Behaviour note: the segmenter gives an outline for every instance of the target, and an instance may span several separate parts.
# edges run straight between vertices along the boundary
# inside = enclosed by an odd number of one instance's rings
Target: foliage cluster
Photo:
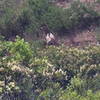
[[[41,47],[31,47],[37,44],[33,44],[30,48],[30,45],[22,39],[21,40],[18,36],[15,42],[0,41],[0,97],[2,97],[2,100],[8,100],[6,99],[8,98],[4,99],[4,98],[7,93],[23,93],[23,99],[25,100],[29,100],[33,99],[38,100],[99,100],[100,96],[100,84],[99,86],[100,80],[100,48],[99,46],[80,48],[72,48],[61,46],[57,47],[53,46],[46,47],[41,49]],[[22,100],[22,98],[19,98],[19,100]]]
[[[29,32],[33,34],[41,34],[40,29],[42,25],[46,25],[50,31],[57,32],[59,33],[59,31],[64,29],[65,30],[69,30],[81,25],[88,26],[93,22],[95,18],[99,17],[98,11],[97,13],[94,9],[94,8],[88,5],[82,3],[78,1],[75,1],[71,3],[70,7],[66,8],[61,8],[52,4],[50,4],[49,0],[24,0],[24,4],[23,2],[20,6],[13,7],[12,9],[12,6],[16,4],[17,5],[14,1],[12,3],[10,2],[4,2],[4,4],[2,3],[1,5],[9,5],[7,6],[2,6],[0,9],[2,13],[0,17],[0,33],[4,35],[7,39],[8,38],[12,36],[18,35],[22,37],[24,36],[24,33],[28,33]],[[2,7],[2,11],[1,9]]]

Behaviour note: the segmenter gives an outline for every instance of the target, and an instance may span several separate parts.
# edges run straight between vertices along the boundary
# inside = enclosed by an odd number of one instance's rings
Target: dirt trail
[[[65,35],[61,37],[58,36],[58,41],[60,44],[64,44],[70,46],[78,46],[91,45],[89,44],[94,45],[96,45],[97,42],[95,34],[95,30],[85,30],[81,32],[77,32],[77,34],[75,31],[74,35],[69,35],[71,36]]]

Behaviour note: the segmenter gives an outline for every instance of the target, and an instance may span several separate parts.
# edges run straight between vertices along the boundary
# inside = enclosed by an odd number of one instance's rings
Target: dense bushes
[[[5,35],[5,37],[7,40],[11,37],[16,36],[18,34],[20,36],[22,36],[23,32],[22,28],[23,26],[22,27],[18,20],[20,14],[19,11],[16,10],[16,11],[12,8],[8,7],[6,8],[3,9],[4,14],[3,12],[2,16],[0,16],[0,32],[4,37]]]
[[[26,95],[22,97],[25,100],[32,98],[36,100],[42,100],[40,99],[48,100],[46,99],[51,100],[51,99],[56,100],[64,100],[68,99],[73,100],[93,100],[99,100],[100,96],[100,88],[99,84],[100,78],[100,48],[99,46],[80,48],[72,48],[61,46],[57,47],[51,46],[43,48],[42,47],[34,47],[35,44],[31,45],[33,46],[31,49],[29,44],[24,41],[24,40],[17,37],[16,41],[14,42],[0,41],[0,94],[2,98],[7,97],[7,93],[10,97],[10,95],[14,95],[16,99],[16,93],[22,95]],[[17,99],[21,100],[21,98]]]
[[[84,94],[84,91],[81,92],[85,95],[84,96],[81,95],[77,93],[77,89],[78,89],[78,91],[83,88],[85,88],[81,86],[84,84],[84,81],[82,81],[78,78],[75,78],[71,81],[75,81],[73,83],[75,82],[75,84],[73,84],[68,88],[64,90],[60,89],[61,90],[54,89],[54,90],[51,88],[46,90],[41,93],[39,99],[37,100],[41,100],[41,98],[45,100],[48,99],[49,100],[53,99],[54,100],[99,100],[100,96],[100,93],[98,92],[95,93],[95,94],[90,90],[86,91],[86,94]],[[78,88],[76,89],[75,90],[76,85]]]
[[[14,7],[12,10],[11,6],[6,8],[2,8],[4,11],[2,15],[3,16],[0,16],[1,21],[0,22],[0,33],[4,35],[5,37],[9,39],[11,36],[15,36],[18,35],[22,37],[24,37],[24,33],[32,33],[33,35],[33,37],[36,33],[38,37],[38,35],[43,33],[40,29],[41,26],[46,25],[49,30],[50,31],[57,32],[59,33],[62,29],[67,30],[69,30],[79,26],[85,27],[91,25],[92,22],[95,21],[94,19],[99,16],[98,12],[94,11],[94,8],[89,5],[84,4],[78,1],[76,1],[72,2],[69,8],[61,8],[52,4],[49,3],[49,0],[27,0],[23,6],[22,4],[20,8],[19,5],[17,9],[16,12]],[[9,4],[8,1],[7,3]],[[13,6],[13,3],[12,4]]]
[[[86,27],[90,25],[91,25],[91,24],[94,20],[95,17],[99,16],[98,13],[93,10],[94,8],[88,5],[82,3],[78,1],[76,2],[77,1],[73,2],[72,1],[71,7],[67,9],[64,10],[64,15],[62,15],[62,17],[63,23],[66,29],[68,29],[80,26],[81,25],[82,27]]]
[[[51,5],[49,4],[49,0],[40,0],[42,1],[36,0],[29,0],[29,11],[31,8],[33,15],[31,16],[34,16],[39,24],[38,27],[39,25],[38,29],[39,31],[40,26],[45,25],[47,26],[49,30],[54,31],[60,30],[58,29],[62,27],[62,23],[60,18],[61,16],[62,9],[57,7],[53,5]],[[34,23],[33,27],[35,25]]]
[[[0,100],[7,100],[11,99],[12,100],[16,99],[21,100],[33,100],[31,99],[38,100],[99,100],[100,96],[100,85],[99,87],[100,79],[100,46],[91,46],[82,48],[78,48],[61,46],[57,47],[53,46],[45,46],[44,41],[36,41],[30,45],[30,44],[26,42],[22,39],[18,37],[13,41],[5,41],[1,35],[0,38]],[[0,34],[4,35],[6,39],[8,39],[14,36],[19,35],[23,38],[24,34],[29,32],[33,34],[43,34],[40,32],[40,28],[42,25],[46,25],[50,31],[57,32],[63,29],[69,30],[77,26],[83,25],[87,25],[87,23],[92,22],[94,18],[96,18],[100,15],[90,7],[80,2],[76,2],[72,3],[70,7],[65,9],[49,4],[48,0],[28,0],[25,4],[18,8],[18,10],[15,8],[12,9],[8,2],[6,2],[8,6],[2,9],[2,15],[0,15]],[[13,5],[13,1],[11,4]]]
[[[44,76],[48,76],[50,80],[50,83],[52,80],[53,84],[56,83],[55,86],[56,87],[51,86],[45,90],[42,91],[39,97],[39,100],[43,99],[46,100],[47,98],[51,100],[51,99],[58,100],[64,100],[68,99],[75,100],[73,99],[82,100],[87,100],[92,99],[97,100],[99,99],[99,78],[100,80],[99,71],[100,63],[99,61],[100,55],[99,53],[100,47],[87,47],[83,49],[75,48],[56,47],[49,47],[45,49],[43,50],[45,51],[39,51],[38,55],[42,54],[41,58],[42,57],[45,58],[46,63],[48,61],[47,65],[48,67],[45,66],[44,70],[41,70],[41,67],[39,72],[44,71],[42,72]],[[61,87],[60,88],[60,89],[57,88]],[[62,89],[64,88],[65,90]],[[93,93],[95,92],[96,94]],[[96,88],[97,86],[98,88]],[[49,60],[46,60],[47,59]]]
[[[48,12],[45,13],[42,17],[43,22],[48,26],[51,31],[59,31],[63,26],[63,24],[61,20],[62,10],[63,9],[56,7],[52,6],[48,8]]]
[[[32,57],[31,50],[28,44],[23,41],[24,40],[17,39],[16,42],[12,42],[0,41],[0,96],[2,99],[3,100],[8,99],[7,93],[9,95],[15,95],[12,93],[19,93],[23,91],[26,87],[24,87],[24,83],[27,84],[27,80],[28,80],[28,84],[30,79],[29,73],[31,73],[31,70],[28,68],[24,67],[25,64],[26,66],[26,63],[28,67],[29,61]],[[24,90],[26,91],[23,92],[26,96],[23,97],[24,99],[27,98],[28,91]],[[23,67],[22,64],[23,64],[24,64]],[[28,85],[27,86],[29,89]]]

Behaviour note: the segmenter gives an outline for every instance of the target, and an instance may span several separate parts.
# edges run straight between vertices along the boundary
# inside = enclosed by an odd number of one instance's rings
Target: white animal
[[[46,38],[47,44],[53,40],[55,40],[55,38],[53,34],[52,33],[48,33],[46,36]]]
[[[51,32],[49,35],[51,39],[55,40],[55,38],[53,34]]]

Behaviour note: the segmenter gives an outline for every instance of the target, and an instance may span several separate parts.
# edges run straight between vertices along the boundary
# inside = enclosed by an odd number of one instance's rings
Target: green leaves
[[[37,100],[45,99],[52,100],[50,99],[57,100],[66,100],[64,99],[73,100],[99,100],[98,98],[100,97],[99,93],[100,87],[99,85],[100,81],[100,47],[98,46],[87,47],[79,49],[80,48],[72,48],[61,46],[57,47],[53,46],[45,47],[38,47],[42,44],[36,46],[37,42],[36,44],[33,43],[35,47],[30,47],[30,44],[26,42],[18,36],[14,42],[10,41],[0,41],[0,94],[2,94],[6,91],[10,93],[12,93],[24,91],[25,94],[27,98],[31,98],[33,97]]]

